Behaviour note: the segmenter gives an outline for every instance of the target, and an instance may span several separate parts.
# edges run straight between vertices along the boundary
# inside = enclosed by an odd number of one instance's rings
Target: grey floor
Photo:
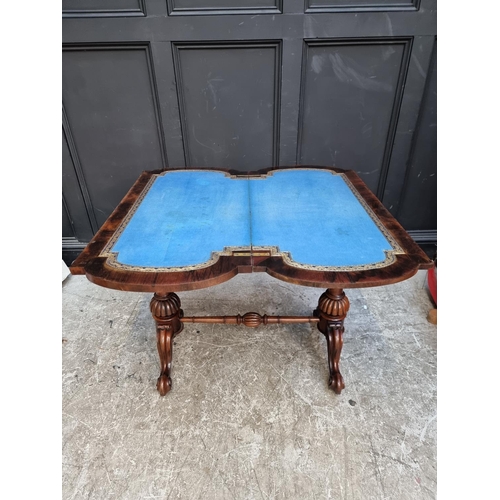
[[[150,295],[109,290],[92,284],[83,277],[71,275],[63,284],[63,499],[376,499],[395,500],[436,498],[436,327],[426,321],[427,314],[432,305],[425,285],[425,271],[420,271],[414,278],[402,283],[380,288],[347,290],[352,307],[347,318],[341,364],[346,387],[340,397],[327,389],[326,341],[313,325],[277,325],[253,329],[224,325],[187,325],[174,343],[173,390],[164,398],[159,397],[155,385],[159,370],[153,321],[148,308]],[[263,274],[241,275],[217,287],[179,294],[186,315],[245,313],[252,310],[269,314],[309,315],[323,290],[290,285]]]

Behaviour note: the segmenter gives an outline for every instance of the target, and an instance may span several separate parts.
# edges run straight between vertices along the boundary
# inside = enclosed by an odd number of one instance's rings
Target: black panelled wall
[[[85,245],[122,198],[141,171],[161,168],[218,167],[252,170],[278,165],[326,165],[355,170],[420,244],[436,243],[436,1],[428,0],[63,0],[63,135],[63,257],[69,263]]]

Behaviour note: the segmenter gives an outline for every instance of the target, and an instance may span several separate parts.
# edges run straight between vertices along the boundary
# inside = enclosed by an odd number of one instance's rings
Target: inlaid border
[[[209,259],[202,263],[177,267],[166,267],[134,266],[118,262],[118,252],[113,252],[112,248],[125,229],[158,177],[162,177],[169,173],[175,172],[175,170],[168,170],[161,173],[152,175],[143,190],[98,257],[107,257],[106,265],[112,268],[129,271],[152,272],[174,272],[193,271],[209,267],[215,264],[221,256],[234,256],[237,252],[254,254],[259,253],[266,253],[271,257],[281,257],[287,265],[300,269],[319,271],[358,271],[382,268],[392,265],[396,260],[396,255],[405,253],[399,244],[378,218],[344,173],[339,173],[328,170],[331,175],[340,176],[392,247],[392,250],[384,250],[385,259],[379,262],[349,266],[324,266],[298,263],[292,259],[290,252],[280,250],[278,246],[229,246],[220,251],[213,251]],[[232,179],[251,180],[268,178],[276,172],[304,170],[325,171],[321,169],[307,168],[294,168],[271,171],[265,174],[247,175],[236,175],[221,171],[213,170],[209,171],[221,173]],[[199,169],[188,170],[191,171],[207,171]]]

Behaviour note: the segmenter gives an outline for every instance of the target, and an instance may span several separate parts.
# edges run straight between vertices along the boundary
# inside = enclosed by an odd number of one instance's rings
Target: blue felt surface
[[[296,263],[322,266],[355,266],[385,261],[385,251],[393,248],[341,177],[322,170],[284,170],[262,179],[232,179],[219,172],[185,170],[170,172],[157,178],[139,207],[111,250],[118,253],[117,262],[127,265],[149,267],[178,267],[202,264],[210,259],[212,251],[223,251],[224,247],[277,246],[280,250],[289,252]]]
[[[118,253],[118,262],[134,266],[155,267],[176,267],[192,265],[206,262],[210,258],[212,250],[223,250],[225,246],[250,246],[250,230],[248,204],[248,184],[246,179],[231,179],[218,172],[184,171],[174,171],[157,178],[136,212],[111,250]]]
[[[297,263],[324,266],[351,266],[382,262],[385,258],[384,250],[390,250],[392,247],[341,177],[322,170],[286,170],[276,172],[265,180],[253,180],[250,185],[250,195],[252,211],[252,242],[254,246],[277,245],[281,251],[289,251],[293,260]]]

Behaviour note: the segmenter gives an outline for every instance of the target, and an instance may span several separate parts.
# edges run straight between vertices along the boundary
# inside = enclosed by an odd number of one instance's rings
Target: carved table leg
[[[170,391],[172,385],[171,374],[172,356],[173,338],[182,330],[183,325],[180,319],[183,314],[179,297],[174,293],[160,294],[162,293],[155,293],[150,304],[150,309],[156,323],[157,339],[157,344],[160,360],[160,375],[157,382],[157,388],[161,396],[163,396]]]
[[[314,311],[314,315],[319,317],[318,328],[325,336],[327,340],[329,371],[329,386],[333,389],[335,393],[340,394],[345,385],[339,369],[339,364],[343,341],[344,328],[343,323],[349,309],[349,301],[342,289],[327,289],[321,296],[318,303],[318,308]]]

